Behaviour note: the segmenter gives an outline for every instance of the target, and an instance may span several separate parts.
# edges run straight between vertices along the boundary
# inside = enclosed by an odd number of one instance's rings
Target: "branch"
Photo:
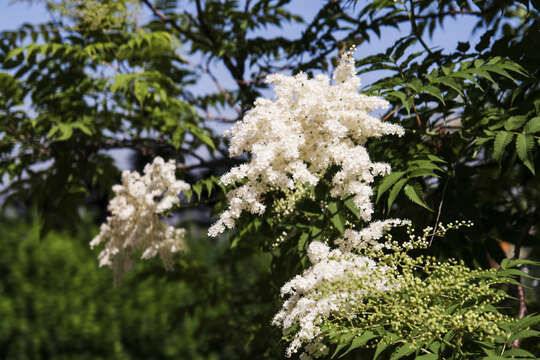
[[[149,0],[141,0],[153,13],[156,17],[160,18],[164,22],[168,23],[179,32],[183,34],[187,33],[173,20],[164,14],[159,11],[155,6],[151,4]]]
[[[527,309],[526,302],[523,288],[520,284],[518,287],[517,285],[517,290],[519,298],[520,307],[519,309],[518,318],[521,319],[524,317],[527,312]],[[516,349],[520,347],[520,339],[516,339],[512,344],[512,348]]]
[[[431,246],[433,240],[438,226],[445,196],[447,189],[449,181],[449,175],[446,179],[441,198],[438,208],[438,211],[434,228],[433,232],[434,231],[429,243],[429,246]]]
[[[410,20],[413,33],[427,52],[434,58],[438,65],[442,68],[442,65],[439,59],[434,56],[434,54],[429,47],[425,42],[422,37],[422,34],[419,33],[416,22],[416,18],[414,10],[414,0],[410,0],[410,4],[411,8],[409,12],[408,12]]]
[[[212,169],[217,167],[232,166],[238,165],[244,163],[243,159],[235,158],[221,158],[207,161],[202,160],[200,163],[191,165],[177,164],[177,168],[180,170],[187,171],[195,169],[204,168]]]
[[[436,13],[432,13],[424,15],[416,15],[417,20],[418,19],[422,19],[437,18],[446,16],[451,15],[467,15],[478,16],[482,16],[482,12],[469,10],[451,10],[451,11]]]

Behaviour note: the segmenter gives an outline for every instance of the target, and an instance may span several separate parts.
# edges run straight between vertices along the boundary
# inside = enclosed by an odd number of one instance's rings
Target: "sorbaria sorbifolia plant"
[[[230,132],[230,155],[248,154],[249,161],[232,169],[220,179],[228,188],[228,206],[209,230],[212,237],[235,227],[241,218],[271,217],[277,230],[286,229],[268,249],[280,257],[280,247],[295,238],[308,257],[302,273],[287,281],[281,288],[282,306],[273,319],[273,324],[283,329],[283,339],[287,342],[286,357],[299,356],[302,360],[354,355],[360,358],[374,357],[433,359],[498,359],[515,356],[529,357],[533,354],[512,347],[514,339],[537,335],[529,327],[538,321],[538,317],[525,317],[518,321],[495,306],[508,298],[503,285],[516,282],[511,276],[524,274],[515,268],[520,261],[503,261],[499,269],[475,270],[458,261],[437,259],[424,253],[434,239],[445,235],[448,230],[471,226],[471,222],[461,221],[425,229],[417,236],[410,221],[401,219],[372,220],[373,211],[371,184],[375,177],[390,174],[390,165],[371,161],[365,145],[367,140],[385,135],[404,135],[402,126],[385,122],[373,116],[373,111],[388,104],[382,99],[357,93],[360,82],[356,74],[352,50],[343,55],[331,79],[323,74],[310,79],[303,72],[294,76],[272,75],[266,80],[275,86],[276,100],[258,99],[249,113]],[[124,270],[136,249],[143,249],[143,258],[160,253],[167,265],[170,253],[182,248],[182,231],[167,226],[158,218],[178,203],[177,193],[190,187],[174,177],[174,165],[157,158],[142,178],[137,174],[124,173],[122,185],[114,189],[116,194],[110,205],[111,216],[93,244],[108,240],[105,249],[100,256],[101,264]],[[317,234],[303,227],[285,226],[288,220],[302,211],[299,204],[307,201],[312,205],[306,218],[329,215],[326,225]],[[340,215],[339,200],[356,218]]]

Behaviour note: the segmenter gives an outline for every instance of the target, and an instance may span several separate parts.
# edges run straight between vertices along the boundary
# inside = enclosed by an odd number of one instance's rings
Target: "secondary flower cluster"
[[[312,266],[286,283],[281,290],[281,296],[286,298],[281,310],[274,317],[273,324],[282,327],[284,336],[290,342],[286,353],[288,357],[300,351],[300,360],[307,360],[324,356],[329,352],[329,333],[349,334],[351,339],[371,330],[388,331],[412,346],[422,346],[454,332],[458,339],[466,334],[478,341],[505,334],[499,325],[510,322],[510,318],[495,311],[491,304],[499,302],[507,296],[494,286],[502,281],[494,277],[496,270],[472,270],[463,264],[455,261],[440,262],[431,257],[412,257],[407,254],[407,250],[428,248],[431,236],[443,237],[447,230],[471,226],[471,222],[461,222],[425,229],[421,236],[414,235],[409,221],[391,219],[374,223],[360,231],[346,230],[343,238],[333,241],[340,246],[333,250],[323,242],[315,241],[309,245],[308,254]],[[391,228],[405,226],[409,239],[404,242],[395,241],[388,232]],[[367,340],[378,337],[374,333]]]
[[[133,266],[133,254],[137,251],[142,251],[141,258],[146,259],[159,255],[168,270],[172,267],[171,254],[185,249],[184,236],[185,230],[172,227],[159,218],[165,216],[171,208],[179,203],[179,193],[190,189],[189,184],[177,179],[175,175],[176,166],[173,159],[166,163],[161,157],[156,157],[152,164],[145,165],[143,177],[137,172],[123,171],[122,176],[122,184],[113,186],[114,197],[107,206],[112,216],[107,217],[107,222],[101,225],[100,232],[90,243],[92,248],[99,244],[106,242],[104,249],[99,254],[99,266],[110,266],[114,271],[116,280]]]
[[[339,316],[351,319],[356,316],[354,310],[356,303],[366,296],[388,291],[399,289],[401,280],[392,273],[391,268],[385,265],[378,265],[373,259],[337,249],[332,250],[322,242],[314,241],[309,245],[308,256],[313,265],[302,274],[295,277],[284,285],[281,290],[281,297],[288,296],[280,312],[276,314],[273,320],[274,325],[282,326],[285,333],[295,325],[299,325],[298,330],[293,337],[287,349],[288,358],[302,346],[309,356],[324,355],[326,347],[320,340],[321,326],[327,318]]]
[[[369,221],[373,211],[370,199],[373,191],[369,185],[376,176],[389,173],[389,165],[371,161],[364,145],[368,138],[391,134],[403,135],[404,131],[401,126],[383,122],[369,114],[377,108],[387,107],[388,103],[382,99],[357,93],[361,81],[357,78],[352,51],[344,54],[333,75],[333,85],[327,75],[319,75],[309,80],[304,72],[294,76],[274,74],[267,78],[267,83],[273,83],[276,95],[276,101],[260,98],[256,100],[254,108],[238,123],[231,129],[230,155],[237,156],[246,152],[252,156],[250,162],[233,168],[220,179],[225,184],[243,184],[228,193],[229,207],[209,230],[209,236],[216,236],[227,228],[233,228],[236,221],[244,211],[254,214],[264,214],[263,194],[276,189],[286,191],[304,184],[316,185],[327,170],[333,166],[339,166],[339,171],[333,176],[331,196],[339,197],[351,195],[364,220]]]

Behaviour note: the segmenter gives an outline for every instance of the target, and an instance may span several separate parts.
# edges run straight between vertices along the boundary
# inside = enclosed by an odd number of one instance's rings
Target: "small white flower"
[[[168,270],[172,267],[172,253],[184,250],[186,246],[184,242],[185,230],[172,227],[160,220],[160,215],[167,212],[179,203],[178,192],[189,190],[190,186],[186,183],[176,179],[175,172],[176,166],[173,160],[166,162],[158,156],[152,163],[145,166],[143,176],[136,172],[123,171],[122,176],[122,184],[113,186],[115,196],[110,202],[108,208],[111,214],[107,219],[107,223],[101,225],[100,232],[89,244],[92,248],[106,241],[105,247],[98,256],[100,266],[107,266],[112,267],[116,280],[133,266],[132,256],[135,251],[142,250],[141,258],[146,259],[159,255]]]

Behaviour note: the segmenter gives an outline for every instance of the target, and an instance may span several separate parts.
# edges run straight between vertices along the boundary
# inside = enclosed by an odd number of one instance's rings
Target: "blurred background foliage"
[[[261,281],[269,272],[269,258],[263,254],[253,254],[234,261],[225,254],[229,243],[224,241],[216,245],[203,238],[189,241],[191,251],[179,261],[174,272],[165,273],[158,261],[142,262],[116,289],[112,285],[112,277],[109,269],[96,269],[96,253],[89,249],[88,244],[97,227],[87,223],[78,224],[76,233],[52,232],[40,241],[38,221],[30,224],[6,219],[0,227],[2,250],[0,257],[1,282],[0,303],[0,358],[7,359],[232,359],[248,358],[250,353],[268,353],[267,342],[261,342],[257,335],[276,331],[261,314],[270,313],[258,300],[268,291]],[[274,346],[275,355],[280,353],[280,346]]]

